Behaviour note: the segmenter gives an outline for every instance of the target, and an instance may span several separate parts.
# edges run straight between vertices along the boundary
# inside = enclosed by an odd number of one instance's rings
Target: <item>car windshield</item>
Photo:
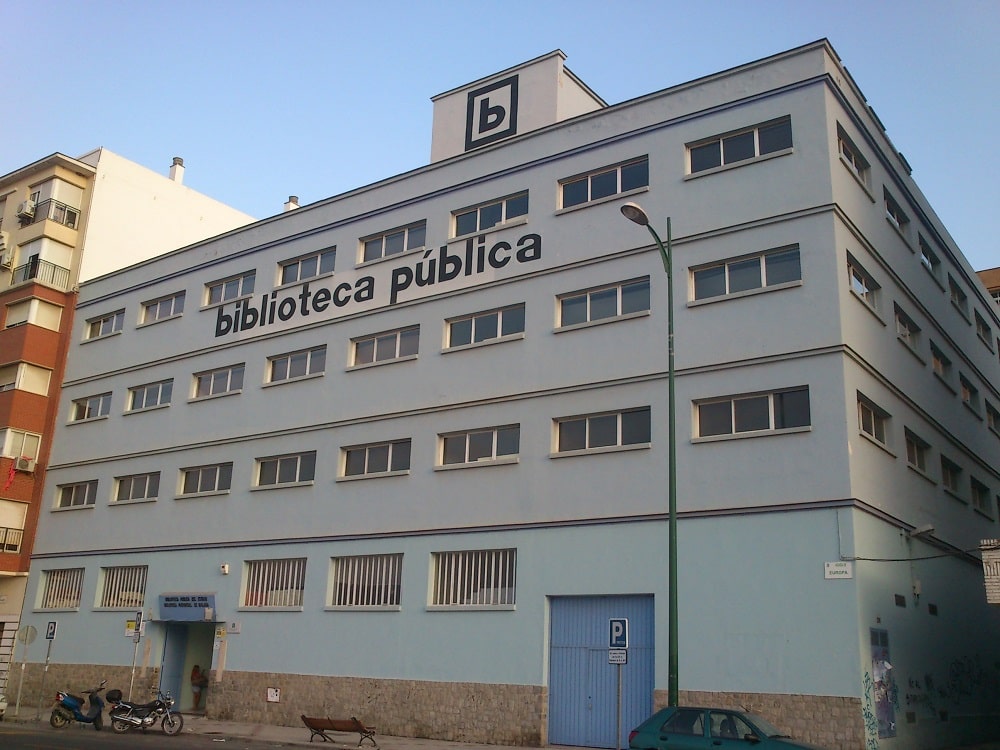
[[[765,719],[755,714],[747,714],[747,716],[754,725],[758,729],[763,733],[765,737],[772,737],[787,736],[780,730]]]

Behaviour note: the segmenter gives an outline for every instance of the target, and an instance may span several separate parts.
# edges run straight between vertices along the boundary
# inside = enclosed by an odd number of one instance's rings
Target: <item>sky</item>
[[[172,0],[39,0],[33,3],[0,1],[6,115],[0,119],[0,176],[56,152],[76,157],[101,146],[165,175],[176,155],[184,158],[186,185],[260,219],[279,213],[290,194],[304,205],[423,166],[429,162],[433,96],[559,48],[567,55],[566,66],[608,103],[615,104],[827,37],[912,168],[915,180],[975,270],[1000,266],[993,212],[1000,210],[1000,157],[995,136],[1000,120],[1000,0],[759,0],[702,0],[698,3],[655,0],[358,1]]]

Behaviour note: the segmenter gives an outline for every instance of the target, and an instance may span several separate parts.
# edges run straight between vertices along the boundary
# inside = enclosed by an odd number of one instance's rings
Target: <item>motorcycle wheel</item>
[[[161,728],[164,734],[171,735],[179,734],[183,727],[183,716],[179,713],[171,713],[171,714],[164,716],[161,724]]]
[[[65,727],[68,723],[68,718],[61,711],[53,710],[50,716],[50,725],[54,728],[60,728]]]
[[[121,734],[128,732],[132,725],[128,722],[119,718],[112,718],[111,725],[114,732]]]

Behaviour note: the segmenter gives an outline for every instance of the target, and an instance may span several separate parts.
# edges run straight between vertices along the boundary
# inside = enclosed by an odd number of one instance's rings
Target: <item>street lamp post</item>
[[[666,244],[650,224],[647,214],[639,205],[629,202],[620,207],[622,214],[629,220],[646,228],[653,238],[660,253],[667,279],[668,373],[668,537],[669,541],[668,564],[668,706],[679,706],[678,673],[677,556],[676,448],[675,377],[674,354],[674,317],[672,269],[671,218],[666,219]]]

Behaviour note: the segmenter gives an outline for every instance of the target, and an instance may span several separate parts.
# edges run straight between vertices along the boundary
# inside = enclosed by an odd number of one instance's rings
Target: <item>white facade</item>
[[[517,688],[528,706],[511,711],[523,728],[503,738],[461,721],[420,728],[413,706],[361,704],[385,733],[612,747],[615,737],[560,729],[573,706],[572,678],[555,666],[554,645],[566,624],[550,617],[555,601],[596,602],[625,597],[652,602],[652,643],[630,664],[650,667],[650,689],[625,708],[633,726],[666,689],[666,278],[647,234],[620,216],[625,200],[640,202],[658,226],[672,215],[677,359],[680,652],[682,701],[753,705],[799,736],[834,747],[939,747],[984,728],[995,705],[996,617],[985,605],[977,541],[996,535],[1000,437],[996,307],[921,194],[829,44],[821,42],[608,108],[574,82],[574,102],[542,122],[503,121],[512,84],[521,103],[555,96],[557,77],[537,72],[562,60],[557,52],[439,97],[450,113],[436,112],[433,164],[113,273],[82,286],[50,476],[51,511],[40,520],[24,620],[61,622],[57,663],[125,665],[133,649],[119,634],[124,616],[140,605],[151,623],[144,660],[175,690],[195,659],[212,660],[218,716],[255,708],[227,703],[227,686],[261,673],[282,673],[287,694],[301,675],[370,679],[372,695],[404,682],[448,708],[447,684]],[[379,556],[389,599],[337,601],[337,566]],[[201,594],[208,634],[171,613],[164,597]],[[49,581],[82,569],[74,605],[48,606]],[[73,403],[110,393],[106,415],[73,420]],[[147,318],[150,305],[184,292],[184,314]],[[94,336],[93,321],[125,310],[121,333]],[[309,709],[303,696],[271,715],[290,723]],[[511,130],[484,146],[468,124]],[[442,591],[441,581],[469,583],[456,601]],[[365,252],[395,250],[400,229],[405,250],[365,261]],[[116,577],[145,575],[141,592]],[[473,208],[481,224],[463,232]]]

